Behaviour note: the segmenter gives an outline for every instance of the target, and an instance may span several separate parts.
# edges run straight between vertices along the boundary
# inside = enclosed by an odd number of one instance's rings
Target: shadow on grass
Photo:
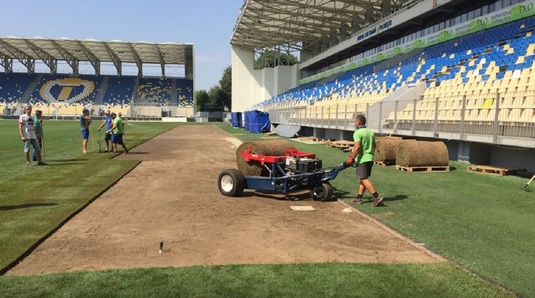
[[[47,163],[51,163],[51,162],[55,164],[62,163],[75,163],[82,162],[86,162],[90,159],[77,158],[69,159],[50,159],[46,158],[48,159],[44,160]]]
[[[54,167],[55,166],[69,166],[80,165],[84,165],[88,163],[84,162],[63,162],[59,161],[59,162],[48,163],[47,161],[47,167],[50,166]]]
[[[28,208],[41,207],[55,206],[59,204],[56,203],[32,203],[28,204],[15,205],[7,206],[0,206],[0,211],[6,211],[11,210]]]
[[[404,195],[397,195],[394,197],[384,197],[384,198],[383,202],[394,201],[398,201],[408,199],[408,196]]]
[[[351,193],[347,191],[343,191],[335,188],[333,190],[333,198],[343,199],[350,198],[354,198],[354,196],[351,196]]]
[[[387,203],[390,202],[403,200],[408,199],[408,196],[404,195],[398,195],[393,197],[389,197],[385,196],[382,202],[375,207],[388,207]],[[362,202],[357,205],[366,204],[372,204],[373,202],[373,197],[371,196],[364,196]],[[342,198],[352,198],[351,203],[356,204],[354,200],[354,197],[351,197],[347,196]]]

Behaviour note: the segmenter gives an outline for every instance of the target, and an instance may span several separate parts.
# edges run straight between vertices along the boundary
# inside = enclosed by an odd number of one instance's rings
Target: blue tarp
[[[232,127],[242,127],[242,113],[240,112],[232,112],[231,115],[231,123]]]
[[[257,133],[267,132],[271,131],[271,123],[269,119],[269,113],[263,112],[256,110],[252,111],[247,111],[244,113],[245,123],[245,129],[250,132]]]

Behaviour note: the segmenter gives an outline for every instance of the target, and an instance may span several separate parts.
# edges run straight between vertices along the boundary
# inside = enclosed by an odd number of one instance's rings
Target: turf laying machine
[[[226,169],[221,172],[218,178],[219,191],[224,195],[233,197],[240,196],[245,189],[249,189],[287,194],[295,191],[309,190],[311,196],[314,200],[325,201],[331,200],[333,191],[329,181],[335,179],[339,172],[349,167],[345,162],[329,170],[325,170],[322,166],[322,162],[314,153],[299,152],[288,140],[270,140],[268,141],[261,141],[245,142],[240,145],[236,153],[238,169]]]

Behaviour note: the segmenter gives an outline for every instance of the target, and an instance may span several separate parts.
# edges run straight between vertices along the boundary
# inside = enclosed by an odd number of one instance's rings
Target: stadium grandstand
[[[78,117],[84,108],[90,109],[92,116],[102,116],[107,108],[133,119],[159,120],[164,117],[186,118],[194,115],[194,64],[192,44],[136,42],[60,39],[5,37],[0,39],[0,109],[4,118],[16,117],[22,113],[24,105],[30,104],[43,111],[43,116],[61,119]]]
[[[447,144],[451,160],[535,170],[535,0],[487,0],[477,1],[455,0],[377,0],[365,1],[247,0],[242,7],[231,38],[232,54],[232,112],[259,110],[269,113],[272,124],[300,126],[300,134],[323,138],[351,140],[354,128],[353,117],[356,113],[366,114],[370,128],[380,135],[443,141]],[[300,62],[294,65],[279,65],[273,68],[255,69],[255,58],[267,50],[297,55]]]

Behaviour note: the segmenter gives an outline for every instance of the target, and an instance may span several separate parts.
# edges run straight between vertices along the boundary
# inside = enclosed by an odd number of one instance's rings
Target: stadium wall
[[[232,75],[232,93],[233,97],[232,104],[232,111],[237,112],[244,111],[253,105],[254,95],[253,93],[255,80],[253,76],[254,64],[254,54],[252,50],[244,49],[240,47],[232,46],[231,51]]]
[[[256,104],[292,88],[298,85],[299,79],[299,70],[298,65],[288,66],[278,66],[274,68],[266,68],[259,70],[254,70],[254,51],[234,46],[232,48],[232,93],[233,97],[232,104],[232,112],[241,112],[249,110]]]

